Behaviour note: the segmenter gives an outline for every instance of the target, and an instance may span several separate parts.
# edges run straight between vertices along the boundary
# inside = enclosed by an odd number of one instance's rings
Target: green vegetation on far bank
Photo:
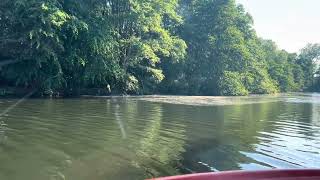
[[[2,0],[0,4],[0,87],[14,87],[18,89],[37,89],[39,94],[49,94],[77,95],[85,93],[84,89],[97,91],[106,94],[154,94],[217,95],[246,95],[250,93],[258,94],[295,91],[320,91],[320,70],[317,62],[320,56],[320,44],[308,44],[301,52],[291,53],[278,49],[274,42],[258,38],[253,27],[253,19],[245,10],[242,5],[237,5],[234,0],[107,0],[73,0],[69,1],[59,0]]]

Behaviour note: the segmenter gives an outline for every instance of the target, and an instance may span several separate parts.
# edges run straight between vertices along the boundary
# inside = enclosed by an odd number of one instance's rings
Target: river
[[[0,99],[0,180],[74,180],[139,179],[196,172],[235,170],[249,170],[279,168],[320,168],[320,94],[283,94],[242,97],[195,97],[173,96],[111,97],[68,99],[27,99],[15,105],[18,99]]]

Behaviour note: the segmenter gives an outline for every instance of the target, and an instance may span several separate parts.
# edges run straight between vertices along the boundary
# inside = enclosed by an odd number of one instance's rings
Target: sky
[[[302,48],[308,43],[320,43],[320,0],[235,0],[239,3],[243,4],[246,10],[250,13],[254,20],[255,25],[254,26],[257,32],[258,36],[267,39],[271,39],[276,42],[279,48],[287,50],[289,52],[298,52]]]

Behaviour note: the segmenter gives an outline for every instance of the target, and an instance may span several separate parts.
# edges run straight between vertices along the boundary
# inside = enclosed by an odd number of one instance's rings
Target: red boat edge
[[[152,180],[320,180],[320,169],[294,169],[282,170],[276,169],[275,170],[271,170],[249,171],[228,171],[222,172],[204,173],[185,175],[166,177],[149,179]]]

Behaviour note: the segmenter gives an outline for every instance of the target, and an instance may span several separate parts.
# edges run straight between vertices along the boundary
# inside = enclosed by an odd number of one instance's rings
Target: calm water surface
[[[0,117],[0,179],[7,180],[79,180],[138,179],[195,172],[219,171],[244,169],[248,170],[278,168],[320,168],[320,94],[293,94],[291,95],[269,96],[231,97],[194,97],[158,96],[123,98],[102,98],[68,99],[51,100],[47,99],[27,99],[9,111],[4,111],[16,103],[17,99],[0,99],[0,113],[5,112]]]

